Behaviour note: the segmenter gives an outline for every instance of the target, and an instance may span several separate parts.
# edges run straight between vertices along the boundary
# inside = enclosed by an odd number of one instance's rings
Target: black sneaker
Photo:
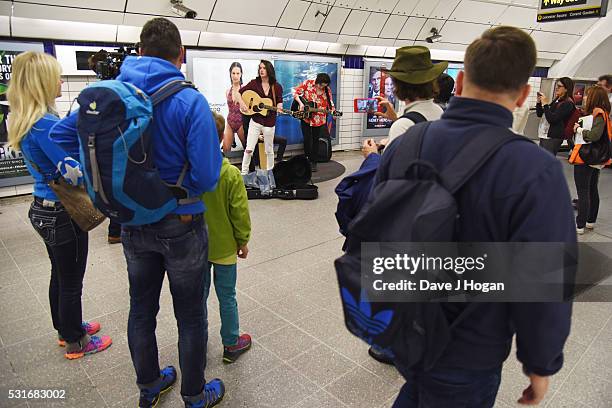
[[[370,347],[368,351],[368,354],[377,361],[384,364],[390,365],[394,365],[394,362],[392,358],[387,354],[385,352],[374,347]]]
[[[171,389],[176,381],[177,374],[176,369],[172,366],[168,366],[160,371],[160,381],[156,386],[149,388],[141,388],[140,393],[139,408],[151,408],[156,407],[160,400],[160,396]]]
[[[250,349],[252,343],[251,338],[249,334],[242,334],[239,338],[237,344],[234,346],[225,346],[223,356],[223,363],[230,364],[234,362],[243,354]]]

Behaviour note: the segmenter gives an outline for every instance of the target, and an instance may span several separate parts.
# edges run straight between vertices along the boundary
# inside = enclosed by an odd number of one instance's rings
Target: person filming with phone
[[[437,88],[437,78],[448,68],[448,62],[432,63],[429,49],[422,46],[409,46],[398,49],[391,70],[385,73],[392,78],[394,94],[397,98],[405,103],[406,107],[402,116],[398,117],[391,102],[385,98],[378,96],[379,109],[374,115],[394,121],[390,129],[388,139],[378,144],[372,139],[365,140],[362,147],[363,155],[367,158],[370,154],[379,152],[386,144],[391,143],[394,139],[403,134],[413,125],[420,122],[436,120],[440,118],[443,112],[442,108],[434,102],[434,95]]]

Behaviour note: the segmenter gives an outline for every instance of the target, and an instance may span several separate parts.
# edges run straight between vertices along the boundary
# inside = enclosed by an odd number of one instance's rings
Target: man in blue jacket
[[[204,375],[208,334],[207,314],[204,296],[205,280],[210,278],[207,272],[208,237],[203,214],[206,208],[201,200],[181,206],[156,224],[122,227],[122,241],[127,262],[130,287],[130,310],[128,326],[128,342],[140,392],[140,407],[151,407],[156,405],[161,394],[171,388],[176,380],[176,370],[172,365],[160,370],[155,330],[161,287],[167,270],[179,335],[178,341],[180,365],[182,375],[181,394],[187,407],[211,407],[219,403],[225,392],[224,384],[218,378],[206,383]],[[216,128],[208,103],[204,96],[194,89],[187,87],[155,107],[152,129],[152,140],[155,164],[161,177],[166,183],[175,184],[185,164],[189,163],[189,170],[182,186],[188,190],[190,197],[198,197],[204,192],[214,190],[219,176],[222,158],[218,143]],[[123,62],[118,80],[131,83],[150,95],[170,81],[185,78],[180,70],[185,51],[177,27],[167,19],[156,18],[145,23],[140,36],[141,46],[140,57],[129,57]],[[74,113],[54,128],[51,137],[68,151],[78,149],[75,126],[76,118]]]
[[[393,407],[453,407],[488,408],[494,405],[501,378],[501,368],[511,349],[512,339],[516,333],[517,356],[530,383],[519,400],[520,404],[535,405],[543,399],[548,389],[549,377],[561,369],[563,362],[563,348],[570,330],[571,303],[481,303],[454,329],[452,338],[436,366],[430,371],[398,366],[407,381]],[[551,242],[576,243],[576,234],[568,188],[559,162],[550,154],[529,143],[513,141],[501,147],[471,178],[456,195],[459,216],[458,241],[473,242]],[[457,82],[457,97],[452,99],[441,119],[432,123],[424,137],[421,158],[430,162],[440,170],[476,135],[486,128],[512,128],[514,108],[523,104],[531,90],[527,82],[535,66],[537,54],[533,39],[521,30],[513,27],[498,27],[487,31],[470,45],[465,54],[465,71],[459,74]],[[399,143],[394,142],[385,150],[375,184],[388,179],[389,162],[406,159],[396,154]],[[445,303],[443,308],[450,323],[467,305],[460,303]]]

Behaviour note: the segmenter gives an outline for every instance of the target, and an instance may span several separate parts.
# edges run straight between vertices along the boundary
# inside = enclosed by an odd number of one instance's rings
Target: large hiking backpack
[[[418,365],[427,371],[434,366],[450,341],[452,329],[468,316],[475,303],[468,304],[453,322],[449,323],[441,303],[430,302],[378,302],[369,300],[366,291],[362,286],[362,252],[361,243],[440,242],[456,242],[456,228],[458,216],[455,194],[487,161],[505,143],[515,140],[530,142],[525,138],[505,129],[489,128],[471,139],[441,172],[420,155],[424,136],[431,122],[414,125],[393,144],[399,143],[388,170],[388,178],[375,186],[365,206],[349,225],[345,254],[335,261],[346,325],[349,331],[369,344],[374,345],[393,357],[395,361],[406,367]]]
[[[371,190],[379,164],[380,156],[369,155],[364,161],[359,170],[342,179],[334,191],[338,197],[338,203],[335,215],[342,235],[346,236],[349,224],[359,212],[366,202]],[[401,118],[408,118],[416,124],[427,121],[423,115],[415,111],[406,112]]]
[[[92,84],[81,92],[77,100],[79,105],[77,128],[80,140],[81,160],[88,193],[97,208],[112,220],[123,225],[142,225],[157,222],[181,204],[198,201],[198,197],[189,198],[187,190],[181,187],[188,170],[186,162],[176,185],[168,185],[163,181],[154,165],[151,134],[154,106],[185,88],[194,88],[191,83],[179,80],[169,82],[149,97],[146,93],[131,84],[115,80],[107,80]]]

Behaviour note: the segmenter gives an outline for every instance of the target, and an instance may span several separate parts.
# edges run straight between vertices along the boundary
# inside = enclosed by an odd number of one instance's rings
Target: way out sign
[[[537,22],[546,22],[585,18],[598,18],[606,15],[608,0],[540,0],[537,18]]]

